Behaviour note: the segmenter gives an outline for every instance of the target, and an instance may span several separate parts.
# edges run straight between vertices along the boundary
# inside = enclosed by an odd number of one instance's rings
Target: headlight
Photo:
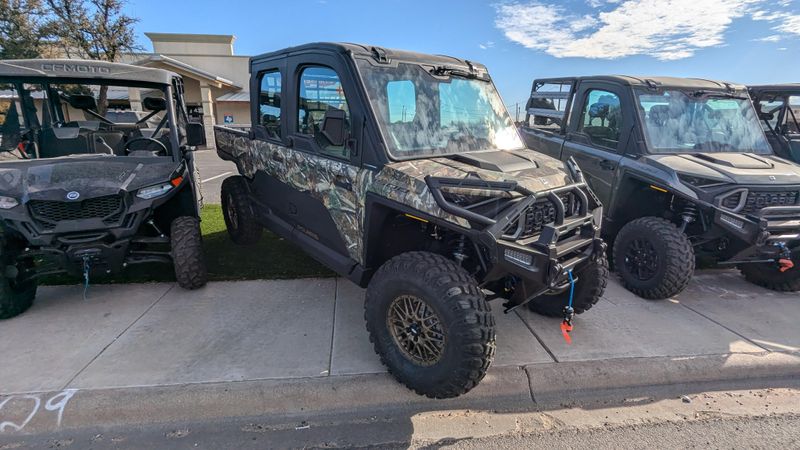
[[[699,177],[688,175],[680,174],[679,178],[682,182],[698,188],[707,188],[727,184],[723,181]]]
[[[165,183],[153,186],[143,188],[138,191],[136,195],[138,198],[147,200],[159,197],[166,194],[168,192],[173,188],[173,184],[168,182],[169,183]]]
[[[15,198],[4,196],[0,196],[0,209],[10,209],[16,207],[19,203]]]

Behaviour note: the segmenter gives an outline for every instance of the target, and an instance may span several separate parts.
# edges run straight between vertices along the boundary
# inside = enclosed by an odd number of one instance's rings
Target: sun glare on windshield
[[[770,148],[762,131],[749,99],[742,97],[708,95],[701,92],[687,92],[676,90],[668,90],[661,93],[642,92],[638,93],[639,109],[649,149],[655,153],[704,152],[748,152],[765,154],[770,153]]]

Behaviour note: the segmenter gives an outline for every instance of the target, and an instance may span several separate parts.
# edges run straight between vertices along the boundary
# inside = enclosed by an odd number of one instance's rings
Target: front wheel
[[[746,280],[752,283],[775,291],[792,292],[800,290],[800,268],[796,266],[782,273],[776,263],[751,263],[749,264],[743,264],[739,267]]]
[[[26,273],[17,273],[12,279],[6,275],[0,274],[0,320],[12,318],[23,313],[32,306],[37,290],[37,281],[32,278],[22,281],[23,277],[31,275]]]
[[[575,314],[581,314],[590,309],[597,303],[604,294],[609,274],[607,258],[603,256],[596,261],[591,261],[574,271],[573,276],[577,278],[574,289],[572,304]],[[536,298],[527,303],[528,309],[539,314],[550,317],[563,317],[564,309],[569,303],[570,288],[563,292],[553,295],[543,295]]]
[[[615,268],[627,289],[637,295],[646,299],[663,299],[671,297],[681,292],[688,286],[695,269],[695,257],[692,245],[687,236],[672,223],[662,218],[654,217],[643,217],[630,222],[621,229],[616,238],[613,250],[613,257]]]
[[[381,266],[367,288],[365,304],[365,319],[370,338],[382,362],[399,381],[419,394],[434,398],[452,398],[468,392],[483,379],[495,353],[494,319],[482,292],[473,278],[462,268],[443,256],[425,252],[409,252],[395,257]]]
[[[206,284],[208,278],[202,245],[202,238],[199,220],[195,217],[183,216],[175,219],[171,225],[171,250],[176,279],[178,283],[182,288],[190,290],[200,288]]]

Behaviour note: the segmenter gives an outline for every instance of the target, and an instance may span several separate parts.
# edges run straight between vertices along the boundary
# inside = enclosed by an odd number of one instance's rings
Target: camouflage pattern
[[[442,157],[396,162],[385,165],[379,172],[371,169],[359,168],[348,163],[258,140],[252,140],[245,134],[218,127],[216,133],[218,151],[232,156],[238,163],[242,175],[251,179],[257,171],[264,171],[270,176],[321,201],[329,211],[346,245],[351,258],[362,264],[364,260],[363,247],[366,195],[370,193],[389,199],[431,216],[440,218],[463,228],[470,228],[469,223],[464,219],[445,212],[438,206],[425,181],[426,176],[461,179],[472,173],[487,181],[513,181],[534,192],[542,192],[572,183],[562,162],[529,150],[515,150],[518,154],[535,162],[538,167],[510,173],[490,171]],[[465,189],[469,194],[498,196],[503,194],[497,191]],[[351,184],[353,189],[344,189],[333,182],[338,178]],[[278,150],[283,160],[277,161],[271,157]]]

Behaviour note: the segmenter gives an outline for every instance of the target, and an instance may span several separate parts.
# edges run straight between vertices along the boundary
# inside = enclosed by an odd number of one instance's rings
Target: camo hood
[[[541,192],[564,186],[573,182],[561,161],[530,150],[519,150],[515,151],[502,151],[480,152],[427,159],[413,160],[387,164],[375,177],[367,190],[432,215],[455,223],[464,227],[470,227],[465,219],[444,212],[435,201],[425,181],[426,176],[457,179],[473,177],[488,181],[499,181],[516,182],[521,186],[534,192]],[[499,192],[469,189],[469,194],[476,195],[497,196]]]

